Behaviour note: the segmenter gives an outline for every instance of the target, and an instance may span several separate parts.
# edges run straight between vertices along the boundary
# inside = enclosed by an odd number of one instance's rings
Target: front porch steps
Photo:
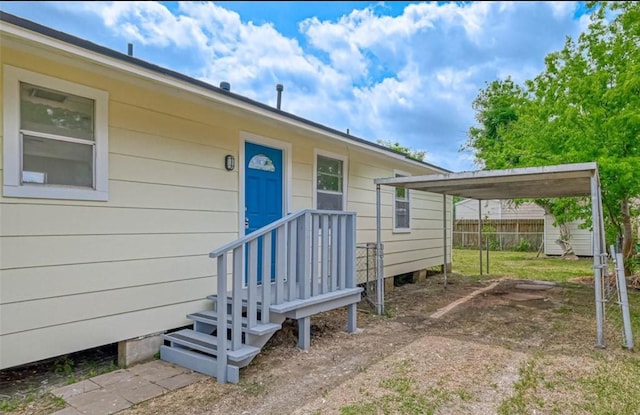
[[[217,354],[217,337],[209,334],[202,333],[189,329],[185,329],[164,335],[165,340],[169,341],[172,346],[178,346],[195,350],[214,356]],[[259,348],[244,344],[240,349],[235,351],[227,350],[227,356],[230,362],[234,363],[238,363],[254,357],[260,352]]]
[[[259,336],[274,333],[282,328],[281,324],[274,323],[258,324],[247,329],[247,317],[242,317],[242,324],[243,332]],[[187,315],[187,318],[195,322],[194,324],[198,323],[206,324],[217,327],[218,324],[215,310],[205,310]],[[229,316],[227,323],[227,328],[231,328],[232,322],[231,318]],[[196,331],[202,331],[204,330],[199,330],[196,327]]]
[[[282,323],[287,318],[297,319],[300,328],[298,346],[306,350],[310,344],[310,317],[314,314],[348,305],[348,331],[355,332],[356,306],[361,298],[362,287],[343,289],[328,293],[269,306],[269,323],[261,323],[262,304],[258,302],[256,309],[256,324],[248,328],[247,309],[243,301],[242,334],[242,344],[239,350],[227,350],[227,381],[234,383],[239,382],[239,369],[250,364],[274,333],[282,328]],[[214,308],[189,314],[187,318],[194,322],[193,329],[184,329],[163,335],[167,344],[161,346],[160,353],[161,359],[213,377],[218,377],[217,343],[218,345],[218,324],[216,309],[217,295],[211,295],[206,297],[214,302]],[[232,318],[229,312],[225,327],[228,340],[232,337]]]

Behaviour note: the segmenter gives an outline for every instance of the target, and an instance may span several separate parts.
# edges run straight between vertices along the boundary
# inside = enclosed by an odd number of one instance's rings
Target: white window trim
[[[4,77],[3,89],[4,107],[3,116],[4,121],[3,160],[4,165],[3,196],[12,197],[108,201],[108,93],[104,91],[15,67],[8,65],[3,65]],[[21,184],[21,163],[20,116],[20,81],[92,99],[95,101],[95,176],[94,189],[80,188],[69,186],[39,185]]]
[[[407,200],[409,205],[408,209],[409,211],[409,228],[397,228],[396,225],[396,190],[397,189],[393,188],[392,199],[393,197],[392,210],[392,215],[393,233],[411,233],[412,229],[411,227],[412,217],[413,216],[411,210],[412,200],[411,193],[410,189],[406,189]],[[394,177],[398,177],[396,176],[399,175],[403,177],[408,177],[412,175],[407,172],[399,170],[394,170]]]
[[[314,149],[313,174],[313,193],[312,197],[313,201],[313,208],[317,210],[317,164],[318,156],[321,156],[338,160],[343,161],[343,169],[342,173],[343,181],[343,189],[342,212],[347,210],[348,171],[348,157],[340,154],[333,153],[318,149]],[[333,193],[338,193],[334,192],[330,192]]]

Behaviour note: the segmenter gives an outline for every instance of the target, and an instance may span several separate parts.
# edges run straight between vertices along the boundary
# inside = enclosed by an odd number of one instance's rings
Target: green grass
[[[498,408],[498,414],[503,415],[530,413],[526,410],[537,404],[536,393],[540,383],[544,380],[543,376],[537,367],[537,358],[534,357],[523,365],[519,370],[519,379],[513,386],[514,390],[514,394],[502,402]]]
[[[640,394],[640,359],[636,356],[626,356],[613,360],[603,361],[590,376],[583,378],[579,380],[584,392],[585,402],[580,406],[589,413],[596,415],[614,414],[621,415],[637,415],[640,407],[638,401]]]
[[[483,278],[488,278],[508,276],[517,278],[564,282],[571,278],[589,276],[593,275],[593,261],[589,258],[575,260],[568,260],[552,257],[541,256],[536,259],[536,253],[522,252],[489,251],[489,274],[486,273],[486,250],[482,254],[483,270]],[[453,272],[472,277],[478,278],[480,273],[479,268],[479,254],[478,250],[453,249]]]

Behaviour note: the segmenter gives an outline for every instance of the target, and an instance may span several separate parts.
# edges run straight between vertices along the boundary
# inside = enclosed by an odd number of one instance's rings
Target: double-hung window
[[[4,157],[5,173],[3,191],[4,196],[64,199],[107,200],[108,188],[107,165],[107,114],[108,96],[106,92],[6,65],[4,69],[5,77],[4,82],[5,106]]]
[[[322,210],[344,210],[346,202],[345,192],[346,184],[345,175],[346,167],[346,160],[338,156],[332,156],[321,154],[317,154],[316,165],[316,208]]]
[[[394,197],[394,231],[399,232],[410,232],[410,198],[409,189],[401,187],[396,187]],[[395,177],[406,177],[408,174],[395,173]]]

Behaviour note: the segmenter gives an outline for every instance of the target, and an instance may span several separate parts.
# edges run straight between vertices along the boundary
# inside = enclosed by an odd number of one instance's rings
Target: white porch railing
[[[231,339],[228,340],[224,330],[219,330],[217,338],[218,382],[226,383],[227,350],[239,350],[242,346],[242,326],[243,308],[246,313],[247,329],[270,322],[270,306],[296,300],[302,300],[356,286],[356,214],[352,212],[312,210],[300,210],[218,249],[211,252],[209,256],[217,260],[217,322],[231,321]],[[275,270],[272,275],[272,258],[275,259]],[[231,275],[231,290],[228,290],[228,279]],[[262,275],[259,282],[258,273],[259,267]]]

